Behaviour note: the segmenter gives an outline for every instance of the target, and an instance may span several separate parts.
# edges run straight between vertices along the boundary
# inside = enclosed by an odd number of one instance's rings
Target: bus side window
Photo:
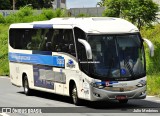
[[[73,33],[71,29],[57,29],[56,31],[55,29],[53,35],[51,39],[51,43],[53,47],[53,50],[51,51],[56,52],[63,52],[68,53],[74,56],[76,56],[75,52],[75,48],[74,43]]]
[[[45,50],[45,47],[42,45],[46,43],[45,42],[44,38],[45,40],[44,33],[45,35],[45,30],[41,29],[32,29],[31,35],[31,39],[27,46],[27,49],[34,50],[43,50],[41,51]]]
[[[68,53],[74,56],[76,56],[75,49],[75,47],[73,35],[73,31],[70,29],[66,29],[65,31],[64,29],[64,33],[63,40],[64,38],[63,43],[64,41],[63,45],[64,47],[63,46],[63,51]]]
[[[52,37],[51,40],[51,46],[53,47],[52,50],[54,52],[61,52],[62,51],[61,47],[61,43],[62,35],[62,33],[63,35],[62,30],[60,30],[56,29],[56,31],[55,29]]]
[[[54,30],[52,29],[48,29],[50,30],[46,33],[45,38],[46,36],[46,41],[45,46],[47,51],[52,51],[53,50],[52,41]]]
[[[24,31],[23,38],[23,49],[30,50],[28,49],[32,49],[29,47],[31,43],[31,34],[32,30],[31,29],[27,29]]]
[[[49,50],[46,45],[48,43],[46,42],[50,40],[48,40],[49,38],[47,37],[47,33],[50,31],[47,29],[42,29],[40,39],[39,45],[38,46],[38,50],[44,51],[48,51]]]
[[[10,41],[10,45],[15,49],[23,49],[23,36],[24,30],[22,29],[10,29],[10,33],[9,37]]]

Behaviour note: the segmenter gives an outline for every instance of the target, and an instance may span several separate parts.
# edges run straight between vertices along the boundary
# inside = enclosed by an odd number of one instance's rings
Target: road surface
[[[44,112],[49,113],[54,112],[59,114],[61,113],[65,113],[65,116],[69,116],[70,114],[78,116],[90,116],[91,114],[89,113],[93,113],[92,115],[99,116],[101,115],[104,116],[108,114],[110,116],[121,115],[126,116],[130,115],[127,113],[131,113],[136,116],[138,114],[136,113],[141,113],[142,116],[151,115],[151,113],[148,113],[150,109],[153,114],[159,116],[160,110],[160,98],[155,97],[151,96],[147,96],[147,98],[143,100],[131,100],[126,104],[120,104],[116,101],[94,102],[92,103],[87,101],[83,101],[83,104],[80,106],[75,106],[71,101],[69,97],[62,96],[49,93],[34,91],[34,94],[31,96],[26,96],[23,91],[23,88],[19,88],[12,85],[9,79],[9,78],[4,77],[0,77],[0,111],[2,113],[2,108],[12,108],[12,111],[14,107],[18,109],[24,110],[24,109],[28,111],[28,108],[32,108],[31,109],[36,107],[38,110],[41,109],[42,115],[47,116],[49,115],[44,113]],[[15,116],[19,116],[23,115],[19,112],[14,114],[7,113],[3,113],[4,116],[9,116],[7,115]],[[142,108],[144,112],[145,109],[147,111],[146,112],[142,114]],[[32,115],[30,114],[22,114],[25,116]],[[155,112],[158,111],[159,113],[153,113],[154,111]],[[3,114],[1,113],[0,114],[0,116]],[[123,113],[125,114],[120,114]]]

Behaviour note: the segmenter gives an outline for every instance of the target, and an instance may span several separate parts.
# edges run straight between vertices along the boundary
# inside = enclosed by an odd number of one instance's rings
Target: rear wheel
[[[32,91],[29,87],[29,85],[27,76],[25,76],[23,82],[24,93],[29,96],[29,94],[30,96]]]
[[[124,99],[126,100],[119,100],[119,103],[126,104],[128,101],[128,99]]]
[[[76,105],[80,105],[81,102],[79,98],[78,99],[77,88],[75,84],[72,89],[72,91],[71,96],[74,104]]]

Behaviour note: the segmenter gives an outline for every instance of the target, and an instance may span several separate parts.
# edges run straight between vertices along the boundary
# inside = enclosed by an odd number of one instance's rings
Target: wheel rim
[[[26,94],[28,91],[28,84],[27,80],[25,80],[24,85],[24,90]]]
[[[76,103],[77,101],[77,90],[74,86],[72,93],[73,102]]]

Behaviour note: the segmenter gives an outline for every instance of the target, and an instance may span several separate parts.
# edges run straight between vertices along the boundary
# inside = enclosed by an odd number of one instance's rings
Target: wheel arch
[[[69,82],[69,93],[70,97],[72,93],[72,89],[74,85],[76,85],[75,81],[71,79]]]
[[[24,88],[24,82],[25,76],[27,76],[26,72],[23,72],[22,75],[22,85]]]

